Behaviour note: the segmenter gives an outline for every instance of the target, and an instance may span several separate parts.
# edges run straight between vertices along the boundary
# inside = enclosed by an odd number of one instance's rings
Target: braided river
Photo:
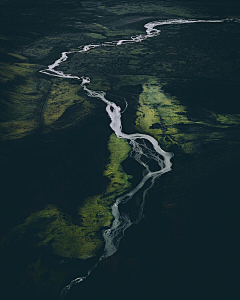
[[[95,91],[88,88],[90,82],[90,78],[73,74],[66,74],[59,69],[60,65],[66,61],[72,54],[86,52],[96,48],[105,47],[116,47],[127,44],[132,44],[141,42],[149,38],[153,38],[159,36],[161,31],[155,27],[199,23],[211,23],[234,22],[240,22],[236,19],[205,20],[187,19],[169,19],[171,20],[153,21],[144,25],[146,33],[130,37],[129,39],[122,39],[120,40],[81,46],[76,50],[62,52],[60,57],[52,64],[40,72],[50,76],[58,77],[66,79],[72,79],[79,80],[80,84],[89,97],[93,97],[103,101],[106,105],[106,111],[110,119],[110,127],[118,138],[127,140],[132,149],[131,156],[144,168],[141,181],[131,190],[117,198],[112,206],[111,211],[114,218],[110,228],[104,229],[102,234],[105,244],[103,252],[97,264],[92,267],[85,276],[79,277],[74,279],[66,286],[62,289],[60,297],[63,300],[72,286],[81,282],[87,278],[98,264],[101,261],[112,255],[118,250],[120,242],[124,235],[125,230],[130,226],[139,222],[142,218],[146,195],[148,191],[154,184],[156,179],[167,172],[171,171],[171,159],[174,153],[165,152],[159,145],[156,139],[146,134],[137,133],[131,134],[124,133],[122,130],[121,113],[122,114],[121,108],[111,101],[107,99],[107,94],[103,91]],[[119,205],[130,201],[136,193],[141,190],[142,192],[142,201],[135,220],[131,220],[129,216],[125,213],[121,212]],[[150,161],[154,161],[158,168],[157,170],[151,170]]]

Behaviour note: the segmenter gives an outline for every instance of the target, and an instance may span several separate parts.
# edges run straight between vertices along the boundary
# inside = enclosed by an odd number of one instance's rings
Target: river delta
[[[158,178],[146,197],[145,218],[127,230],[118,252],[101,263],[84,283],[74,286],[65,299],[110,299],[117,292],[114,299],[147,297],[165,300],[190,299],[237,299],[235,269],[239,258],[236,249],[238,235],[237,198],[239,191],[237,176],[239,151],[240,91],[239,21],[240,15],[238,2],[201,4],[196,1],[80,1],[35,1],[24,1],[20,4],[13,0],[2,2],[0,78],[1,96],[0,109],[1,151],[2,247],[5,299],[58,299],[62,288],[75,278],[86,275],[87,271],[96,264],[103,251],[104,245],[102,230],[110,227],[113,220],[110,207],[118,197],[140,183],[143,170],[131,156],[131,148],[126,140],[117,138],[109,126],[110,120],[106,112],[104,103],[87,95],[77,80],[53,77],[39,72],[60,57],[62,51],[75,51],[82,45],[115,41],[145,33],[144,24],[157,20],[182,19],[230,19],[222,23],[179,24],[159,27],[162,34],[138,43],[98,48],[82,53],[74,53],[59,69],[68,74],[91,77],[91,83],[87,86],[92,90],[106,92],[107,98],[121,107],[123,131],[129,134],[138,132],[155,138],[163,150],[173,152],[172,171]],[[132,219],[136,219],[142,196],[141,192],[122,208]]]

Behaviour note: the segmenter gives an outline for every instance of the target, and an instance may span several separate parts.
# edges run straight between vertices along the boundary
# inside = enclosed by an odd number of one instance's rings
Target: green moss
[[[80,85],[72,84],[70,82],[57,79],[53,79],[52,82],[44,79],[38,79],[35,75],[40,66],[26,63],[18,63],[10,64],[2,63],[0,66],[0,82],[5,88],[1,94],[1,101],[0,105],[1,113],[1,140],[9,140],[22,138],[30,134],[40,126],[45,125],[44,132],[48,132],[54,129],[61,129],[68,126],[71,126],[77,122],[81,121],[92,112],[94,106],[89,100],[79,95],[81,89]],[[66,122],[61,122],[61,118],[68,108],[78,103],[79,109],[76,109],[73,116]],[[23,57],[17,55],[18,59],[23,59]]]
[[[115,198],[130,188],[129,177],[123,170],[121,164],[127,158],[128,154],[131,149],[126,141],[118,138],[114,134],[110,136],[108,147],[110,151],[110,157],[109,162],[103,174],[109,178],[109,184],[104,194],[91,197],[85,200],[83,206],[79,208],[79,224],[74,224],[69,216],[63,213],[55,206],[48,206],[44,209],[38,212],[31,214],[16,230],[21,238],[27,237],[29,233],[34,247],[51,247],[54,254],[62,257],[86,259],[95,255],[102,243],[100,232],[103,227],[109,227],[112,220],[110,209],[111,204],[117,199]]]
[[[111,204],[113,197],[108,198],[104,198],[102,195],[99,195],[86,199],[84,205],[79,209],[79,213],[81,217],[83,226],[94,231],[98,231],[100,227],[106,227],[110,226],[110,221],[112,220],[112,216],[109,210],[109,204]]]
[[[96,23],[89,23],[75,22],[75,27],[79,28],[83,30],[87,30],[93,32],[103,34],[108,31],[108,28],[100,24]]]
[[[49,41],[47,37],[36,42],[24,50],[24,55],[28,57],[33,57],[39,60],[40,59],[46,58],[52,51],[53,49],[52,41]]]
[[[52,124],[60,118],[66,110],[68,108],[74,104],[77,103],[83,103],[84,99],[78,95],[78,93],[81,88],[80,86],[73,85],[70,83],[66,81],[56,81],[52,86],[49,94],[44,108],[44,123],[48,126]]]
[[[125,140],[117,138],[115,134],[111,134],[108,146],[111,154],[110,155],[110,161],[105,170],[104,175],[110,179],[110,182],[108,187],[107,188],[107,193],[122,193],[126,190],[131,186],[127,179],[132,178],[126,174],[123,170],[121,164],[128,156],[128,155],[131,150],[130,146],[128,144]]]
[[[33,132],[39,126],[39,117],[36,113],[40,101],[43,96],[43,92],[39,88],[39,80],[34,76],[39,66],[25,63],[18,63],[14,64],[0,64],[0,80],[3,87],[6,87],[1,94],[1,101],[0,105],[1,113],[1,119],[2,123],[0,125],[2,134],[1,139],[8,140],[21,138]]]
[[[64,257],[73,258],[81,258],[85,259],[93,255],[98,247],[101,245],[101,241],[94,236],[92,229],[85,229],[85,227],[73,224],[69,216],[66,215],[61,212],[54,206],[47,206],[45,209],[30,215],[23,224],[16,229],[23,235],[28,235],[29,231],[31,233],[31,237],[34,241],[34,245],[35,247],[51,245],[54,254]]]
[[[6,83],[10,81],[16,80],[17,76],[24,77],[30,74],[37,69],[36,65],[32,64],[24,63],[16,63],[11,65],[3,63],[0,63],[0,82],[2,83]]]
[[[60,130],[64,128],[70,127],[83,121],[88,116],[93,113],[95,107],[94,102],[92,102],[90,98],[80,95],[81,91],[81,86],[72,83],[67,81],[57,79],[53,83],[46,99],[43,111],[43,119],[45,127],[44,130],[46,132],[53,130]],[[71,107],[75,106],[76,108],[69,114],[65,117]]]
[[[4,122],[0,123],[0,129],[2,137],[0,138],[3,140],[10,140],[17,139],[21,138],[30,134],[38,127],[38,123],[37,122],[33,120],[28,120],[30,121],[20,121]]]
[[[104,173],[105,176],[109,178],[110,181],[106,189],[106,193],[102,195],[97,195],[93,197],[86,199],[83,206],[78,210],[82,220],[82,224],[88,228],[92,228],[95,232],[99,232],[99,229],[103,227],[109,227],[112,219],[112,216],[110,212],[110,207],[114,202],[117,197],[129,189],[131,185],[128,180],[132,177],[127,175],[122,168],[121,163],[127,158],[131,148],[125,140],[117,138],[113,133],[109,140],[108,147],[110,151],[110,155],[109,162]]]
[[[95,39],[104,39],[107,38],[103,36],[103,35],[95,33],[84,33],[84,37],[85,36]]]
[[[211,119],[205,120],[192,121],[188,116],[187,108],[179,102],[176,98],[165,95],[161,88],[161,84],[154,77],[148,78],[146,77],[143,85],[143,90],[139,98],[139,107],[136,113],[136,130],[143,132],[148,133],[157,139],[164,149],[169,149],[170,146],[174,144],[185,153],[190,154],[195,153],[204,142],[215,141],[223,138],[228,139],[227,132],[222,131],[226,128],[239,124],[240,119],[240,115],[222,115],[211,112]],[[202,130],[203,127],[209,130]]]
[[[212,113],[212,117],[218,122],[222,125],[226,127],[227,127],[234,125],[239,125],[240,121],[240,114],[220,114]]]
[[[8,53],[8,55],[21,61],[26,61],[29,60],[25,57],[21,55],[14,53]]]

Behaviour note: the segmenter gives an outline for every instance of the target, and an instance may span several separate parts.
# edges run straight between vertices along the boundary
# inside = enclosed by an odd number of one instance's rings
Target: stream
[[[90,82],[90,78],[82,76],[67,74],[60,70],[55,69],[68,59],[69,55],[76,53],[80,53],[89,51],[98,47],[116,47],[126,44],[142,42],[147,39],[160,35],[161,31],[155,27],[159,26],[180,24],[201,23],[239,22],[239,20],[229,19],[214,20],[172,19],[170,20],[156,21],[150,22],[144,25],[147,34],[134,35],[129,39],[80,46],[78,50],[70,51],[61,53],[61,57],[56,60],[53,64],[49,65],[47,69],[41,70],[40,72],[50,76],[58,77],[68,79],[75,79],[79,80],[82,87],[89,97],[98,98],[106,104],[106,111],[111,121],[109,125],[117,137],[127,140],[132,149],[132,156],[143,168],[142,180],[130,191],[117,198],[112,206],[112,214],[114,218],[110,228],[104,230],[102,234],[105,244],[104,251],[97,264],[90,269],[86,276],[79,277],[71,281],[67,286],[62,289],[60,297],[63,300],[73,285],[80,283],[87,278],[98,264],[101,261],[114,254],[118,249],[120,242],[124,235],[125,230],[133,224],[137,224],[142,218],[146,195],[149,189],[153,186],[156,179],[167,172],[171,171],[171,159],[174,153],[166,152],[161,149],[156,139],[146,134],[134,133],[136,134],[127,134],[122,131],[121,113],[121,108],[106,98],[106,93],[102,91],[93,91],[87,87]],[[131,200],[136,193],[142,189],[142,201],[139,209],[137,219],[131,220],[129,216],[121,212],[118,206]],[[153,160],[158,167],[158,171],[152,171],[148,163]]]

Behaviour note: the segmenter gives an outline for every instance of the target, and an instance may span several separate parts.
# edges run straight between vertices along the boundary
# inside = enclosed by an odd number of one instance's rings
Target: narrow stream
[[[96,91],[90,90],[87,86],[90,82],[90,78],[68,74],[56,69],[59,65],[67,60],[70,54],[86,52],[97,47],[113,47],[131,43],[137,43],[152,37],[158,36],[161,31],[155,28],[156,26],[180,24],[199,23],[211,23],[234,22],[239,22],[239,20],[230,19],[212,20],[199,20],[171,19],[173,20],[155,21],[145,24],[146,34],[134,36],[129,39],[124,39],[117,41],[107,42],[96,44],[91,44],[79,47],[79,50],[74,51],[62,52],[61,57],[45,69],[39,72],[52,76],[70,79],[78,79],[83,89],[87,92],[88,96],[97,98],[103,101],[106,105],[106,111],[111,120],[110,126],[118,138],[122,138],[128,141],[132,149],[132,155],[139,164],[144,168],[143,176],[139,184],[130,191],[119,197],[112,206],[112,213],[114,220],[110,228],[103,231],[103,238],[105,242],[105,247],[103,253],[98,262],[93,268],[89,270],[86,276],[76,278],[70,282],[67,286],[62,289],[60,297],[63,300],[73,285],[80,283],[88,277],[99,262],[114,254],[118,250],[119,244],[123,236],[126,229],[133,224],[139,222],[143,216],[143,210],[147,191],[153,186],[156,179],[165,173],[171,171],[171,159],[173,154],[162,150],[157,141],[149,135],[137,133],[133,134],[127,134],[122,132],[121,113],[121,108],[106,98],[106,93],[102,91]],[[143,191],[143,197],[138,214],[137,220],[132,221],[128,215],[122,213],[119,209],[119,205],[128,202],[141,188]],[[145,162],[152,160],[160,167],[157,171],[151,171],[149,165]]]

